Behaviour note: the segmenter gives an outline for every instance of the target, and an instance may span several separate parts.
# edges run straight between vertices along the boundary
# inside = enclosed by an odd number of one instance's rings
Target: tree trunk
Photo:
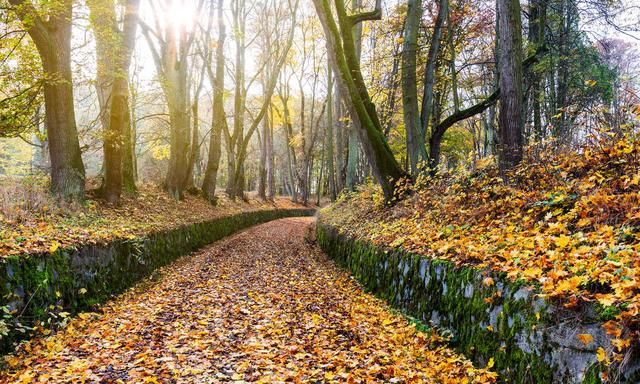
[[[415,176],[419,173],[418,164],[426,159],[426,150],[424,144],[424,135],[421,135],[422,130],[420,126],[421,123],[418,103],[416,65],[416,61],[418,46],[418,32],[421,21],[422,11],[422,0],[408,0],[407,5],[407,12],[405,23],[404,36],[402,54],[402,67],[401,76],[403,111],[403,116],[406,134],[406,147],[410,168],[410,173]]]
[[[127,0],[122,34],[118,31],[116,35],[118,39],[114,56],[114,65],[113,84],[111,92],[111,101],[109,125],[109,130],[105,137],[105,181],[103,191],[105,198],[112,203],[119,203],[123,185],[123,160],[124,146],[128,144],[123,139],[130,132],[129,89],[129,68],[134,47],[138,20],[139,0]]]
[[[269,134],[269,118],[268,113],[265,113],[262,123],[262,137],[261,146],[259,167],[258,174],[258,196],[263,200],[267,200],[267,137]],[[264,81],[263,83],[263,89],[265,88]]]
[[[342,0],[335,0],[339,27],[334,18],[332,10],[327,1],[319,0],[314,0],[314,4],[330,48],[329,55],[332,65],[339,74],[338,80],[352,119],[357,129],[359,137],[372,168],[374,176],[382,188],[385,198],[388,202],[393,198],[396,184],[407,175],[399,166],[384,136],[379,118],[369,95],[361,73],[356,45],[352,34],[354,25],[366,20],[379,19],[381,15],[381,5],[378,0],[375,12],[366,12],[348,16]]]
[[[265,138],[266,144],[266,168],[267,200],[274,200],[276,192],[275,187],[275,167],[274,160],[273,137],[273,129],[272,125],[273,107],[271,103],[269,107],[269,113],[265,116],[267,117],[268,125],[267,134]]]
[[[544,41],[546,22],[546,14],[547,0],[530,0],[530,18],[528,36],[530,43],[537,48],[544,45]],[[544,95],[540,83],[540,75],[533,68],[527,71],[526,79],[529,79],[531,86],[531,99],[533,114],[533,128],[535,141],[540,141],[543,136],[543,132],[541,116],[541,105]]]
[[[117,173],[114,167],[117,160],[118,144],[120,137],[117,131],[110,130],[110,113],[116,68],[116,58],[121,47],[121,36],[117,26],[115,1],[110,0],[88,0],[87,5],[89,9],[89,20],[94,33],[96,48],[96,78],[95,87],[98,101],[100,126],[102,130],[101,134],[103,141],[103,178],[100,191],[109,203],[116,203],[121,199],[113,178]],[[107,177],[110,178],[110,184],[107,188]]]
[[[448,0],[440,0],[439,9],[431,41],[424,72],[424,80],[422,102],[420,117],[420,129],[421,139],[425,141],[426,133],[429,129],[429,124],[431,120],[440,121],[437,119],[432,118],[431,114],[434,108],[434,95],[435,77],[437,70],[437,64],[441,49],[441,39],[444,22],[448,18],[449,8]],[[440,150],[440,144],[445,132],[441,132],[434,126],[430,133],[429,142],[430,147],[429,158],[429,168],[432,172],[436,170],[439,162]]]
[[[212,118],[208,158],[202,189],[205,196],[210,202],[215,203],[216,200],[215,195],[217,183],[217,176],[221,154],[221,136],[226,124],[226,118],[224,110],[224,42],[226,37],[223,14],[223,0],[218,0],[217,18],[218,24],[218,38],[215,63],[215,75],[209,63],[207,66],[213,92]]]
[[[336,191],[338,195],[345,187],[345,161],[344,124],[344,120],[342,104],[342,99],[339,88],[339,84],[334,82],[334,98],[335,120],[334,124],[336,140]],[[332,72],[335,70],[331,67]]]
[[[348,131],[348,144],[347,161],[346,170],[345,189],[348,191],[353,192],[357,183],[357,169],[359,153],[358,138],[358,133],[356,128],[352,123]]]
[[[128,193],[136,193],[136,186],[137,173],[136,170],[135,137],[136,133],[135,124],[132,113],[133,109],[133,105],[132,101],[128,101],[125,116],[126,121],[124,125],[123,140],[122,178],[123,190]]]
[[[333,69],[328,65],[327,68],[327,106],[326,129],[324,141],[326,145],[326,150],[327,172],[329,196],[333,202],[337,196],[336,187],[336,179],[334,165],[334,145],[333,141],[334,137],[333,130],[333,101],[332,97],[333,87]],[[318,206],[320,201],[320,195],[318,192]],[[318,182],[321,183],[321,175]]]
[[[23,0],[9,0],[34,42],[39,53],[47,80],[44,85],[45,116],[51,163],[51,192],[62,200],[83,200],[85,191],[85,172],[81,154],[75,118],[71,66],[71,40],[72,0],[62,0],[56,8],[43,18],[40,11],[35,9],[31,3]]]
[[[170,133],[170,155],[168,172],[166,178],[166,190],[176,199],[182,199],[188,176],[188,162],[190,141],[189,116],[186,96],[187,92],[186,71],[186,67],[183,62],[182,64],[172,65],[174,69],[166,71],[166,77],[173,79],[165,81],[168,85],[166,94],[169,106],[169,116],[171,128]]]
[[[498,65],[500,76],[499,80],[500,90],[500,102],[498,134],[499,138],[498,153],[500,168],[503,172],[515,166],[522,160],[523,152],[523,132],[522,107],[523,101],[522,78],[522,47],[520,5],[518,0],[498,0],[498,18],[499,22],[498,35]]]

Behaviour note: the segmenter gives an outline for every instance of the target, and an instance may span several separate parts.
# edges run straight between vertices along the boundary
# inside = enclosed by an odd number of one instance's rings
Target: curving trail
[[[290,382],[332,383],[485,383],[493,381],[493,374],[474,368],[468,360],[448,349],[436,335],[418,332],[402,317],[389,311],[382,302],[363,292],[348,274],[339,269],[319,250],[304,239],[305,231],[312,222],[312,218],[289,218],[257,226],[216,243],[161,270],[156,278],[143,283],[102,307],[100,313],[82,314],[54,336],[38,338],[23,347],[13,356],[5,357],[6,370],[0,373],[0,382],[155,382],[178,383],[258,382],[267,383]]]

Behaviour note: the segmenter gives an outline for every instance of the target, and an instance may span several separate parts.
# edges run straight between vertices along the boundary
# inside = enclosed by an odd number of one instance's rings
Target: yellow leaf
[[[55,253],[59,248],[60,244],[56,241],[52,241],[51,245],[49,249],[50,254],[51,253]]]
[[[605,294],[607,295],[598,295],[597,298],[598,302],[602,305],[606,307],[610,307],[614,304],[616,300],[614,296],[610,294]]]
[[[492,358],[494,357],[490,358],[487,364],[486,368],[489,369],[493,367],[494,365],[494,358]]]
[[[578,276],[575,276],[568,279],[561,280],[558,284],[557,287],[557,291],[559,292],[570,291],[575,291],[581,283],[582,282],[582,278]]]
[[[531,267],[533,268],[528,268],[523,271],[523,276],[530,279],[534,279],[539,278],[542,274],[542,269],[538,267]]]
[[[571,238],[565,235],[563,235],[561,236],[556,238],[555,241],[555,245],[559,248],[565,248],[570,242]]]
[[[34,378],[35,378],[35,374],[31,371],[29,370],[24,372],[23,372],[18,379],[19,381],[17,382],[27,384],[29,383],[32,383]]]
[[[492,332],[494,331],[494,328],[490,325],[487,326],[487,331],[488,329],[491,333]]]
[[[629,347],[631,343],[631,339],[623,339],[617,338],[612,340],[612,344],[616,347],[618,351],[622,351],[624,349]]]
[[[590,334],[578,334],[577,336],[580,341],[585,345],[587,345],[593,342],[593,336]]]
[[[596,355],[598,362],[602,362],[605,361],[606,357],[606,353],[604,349],[601,347],[599,347],[596,352]]]
[[[14,368],[18,366],[21,361],[22,360],[14,356],[8,355],[3,357],[5,358],[4,359],[10,368]]]
[[[395,321],[396,320],[392,318],[388,318],[383,321],[383,325],[385,326],[393,324]]]

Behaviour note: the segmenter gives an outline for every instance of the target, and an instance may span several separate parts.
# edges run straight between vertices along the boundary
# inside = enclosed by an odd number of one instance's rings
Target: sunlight
[[[175,31],[178,31],[184,29],[190,32],[196,23],[197,14],[196,5],[193,1],[185,0],[169,0],[167,8],[163,18],[165,25],[173,27]]]

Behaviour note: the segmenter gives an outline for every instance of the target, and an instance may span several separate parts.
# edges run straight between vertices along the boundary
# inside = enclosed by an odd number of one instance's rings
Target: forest
[[[263,383],[639,383],[640,374],[640,4],[638,0],[61,0],[0,0],[0,383],[62,382]]]

